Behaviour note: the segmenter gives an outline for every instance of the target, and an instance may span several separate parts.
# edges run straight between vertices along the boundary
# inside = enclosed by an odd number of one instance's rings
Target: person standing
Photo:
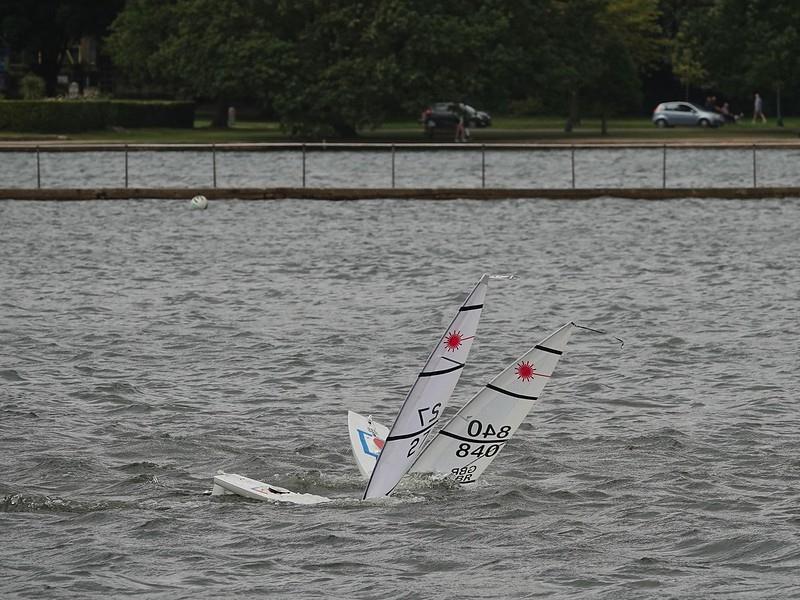
[[[463,114],[459,114],[455,132],[455,142],[462,142],[466,141],[465,132],[465,125],[464,118]]]
[[[763,112],[763,101],[760,95],[756,92],[754,96],[753,122],[754,124],[759,117],[763,123],[768,122]]]
[[[452,109],[457,118],[455,134],[455,142],[466,142],[466,117],[464,108],[462,103],[456,103],[452,105]]]

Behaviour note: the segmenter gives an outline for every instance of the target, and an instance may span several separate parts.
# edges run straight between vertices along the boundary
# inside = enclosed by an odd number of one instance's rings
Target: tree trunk
[[[571,92],[568,97],[568,115],[564,127],[564,132],[568,133],[572,132],[573,128],[572,118],[571,103]]]
[[[570,91],[570,120],[573,125],[580,125],[581,119],[580,120],[579,102],[578,91],[574,89]]]
[[[574,126],[579,123],[578,110],[577,94],[575,90],[570,90],[568,100],[569,114],[565,124],[564,131],[569,133],[572,132]]]
[[[605,112],[604,110],[601,114],[601,135],[605,136],[606,135],[608,134],[607,123],[607,121]]]
[[[782,127],[784,126],[781,109],[781,84],[776,85],[777,109],[777,126]]]
[[[211,127],[218,128],[228,128],[228,112],[229,102],[224,98],[217,100],[215,113],[211,123]]]

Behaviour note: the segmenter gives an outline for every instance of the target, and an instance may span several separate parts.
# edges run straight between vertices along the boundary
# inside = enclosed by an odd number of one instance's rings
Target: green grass
[[[668,142],[684,140],[706,142],[731,140],[744,141],[797,141],[800,130],[800,117],[786,117],[782,128],[776,126],[774,119],[766,124],[752,124],[747,118],[738,124],[715,129],[688,128],[658,129],[646,118],[623,118],[608,120],[608,135],[601,136],[599,119],[586,119],[570,133],[564,133],[564,117],[499,117],[494,119],[492,128],[472,129],[472,143],[528,142],[559,143],[594,141]],[[105,130],[65,135],[40,135],[21,132],[0,132],[0,141],[37,141],[54,140],[115,143],[244,143],[306,141],[321,141],[317,139],[301,139],[288,137],[275,122],[259,121],[240,121],[231,129],[210,128],[208,119],[201,118],[196,121],[194,129],[151,129]],[[429,142],[418,123],[413,120],[393,120],[374,130],[364,131],[356,139],[340,140],[330,138],[326,141],[346,141],[404,143]],[[433,141],[452,142],[452,132],[440,132]]]

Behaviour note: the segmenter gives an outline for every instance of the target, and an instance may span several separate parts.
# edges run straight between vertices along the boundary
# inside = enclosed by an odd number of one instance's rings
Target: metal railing
[[[299,156],[299,174],[302,188],[306,188],[308,180],[307,156],[312,153],[323,152],[359,152],[386,153],[390,156],[388,168],[392,190],[396,187],[397,179],[396,157],[398,152],[450,152],[454,151],[480,153],[480,188],[486,188],[487,176],[486,152],[548,152],[557,151],[569,153],[570,187],[576,190],[576,153],[604,150],[645,150],[661,152],[661,188],[666,190],[668,182],[667,153],[684,151],[688,149],[713,151],[746,150],[752,155],[751,179],[753,188],[758,188],[758,152],[764,150],[791,150],[800,151],[800,144],[795,143],[725,144],[700,144],[696,143],[668,144],[499,144],[440,144],[334,143],[315,143],[205,144],[80,144],[76,143],[30,144],[12,143],[0,144],[0,153],[35,153],[36,189],[42,189],[42,154],[99,152],[123,153],[124,187],[128,188],[130,184],[129,155],[133,153],[152,152],[183,152],[208,153],[210,160],[210,171],[213,188],[217,188],[218,182],[217,157],[219,153],[241,152],[253,153],[276,152],[297,152]]]

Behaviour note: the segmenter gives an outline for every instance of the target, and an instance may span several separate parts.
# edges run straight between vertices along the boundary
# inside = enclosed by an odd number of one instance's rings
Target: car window
[[[694,109],[690,106],[685,104],[682,104],[678,105],[678,110],[682,112],[694,112]]]

